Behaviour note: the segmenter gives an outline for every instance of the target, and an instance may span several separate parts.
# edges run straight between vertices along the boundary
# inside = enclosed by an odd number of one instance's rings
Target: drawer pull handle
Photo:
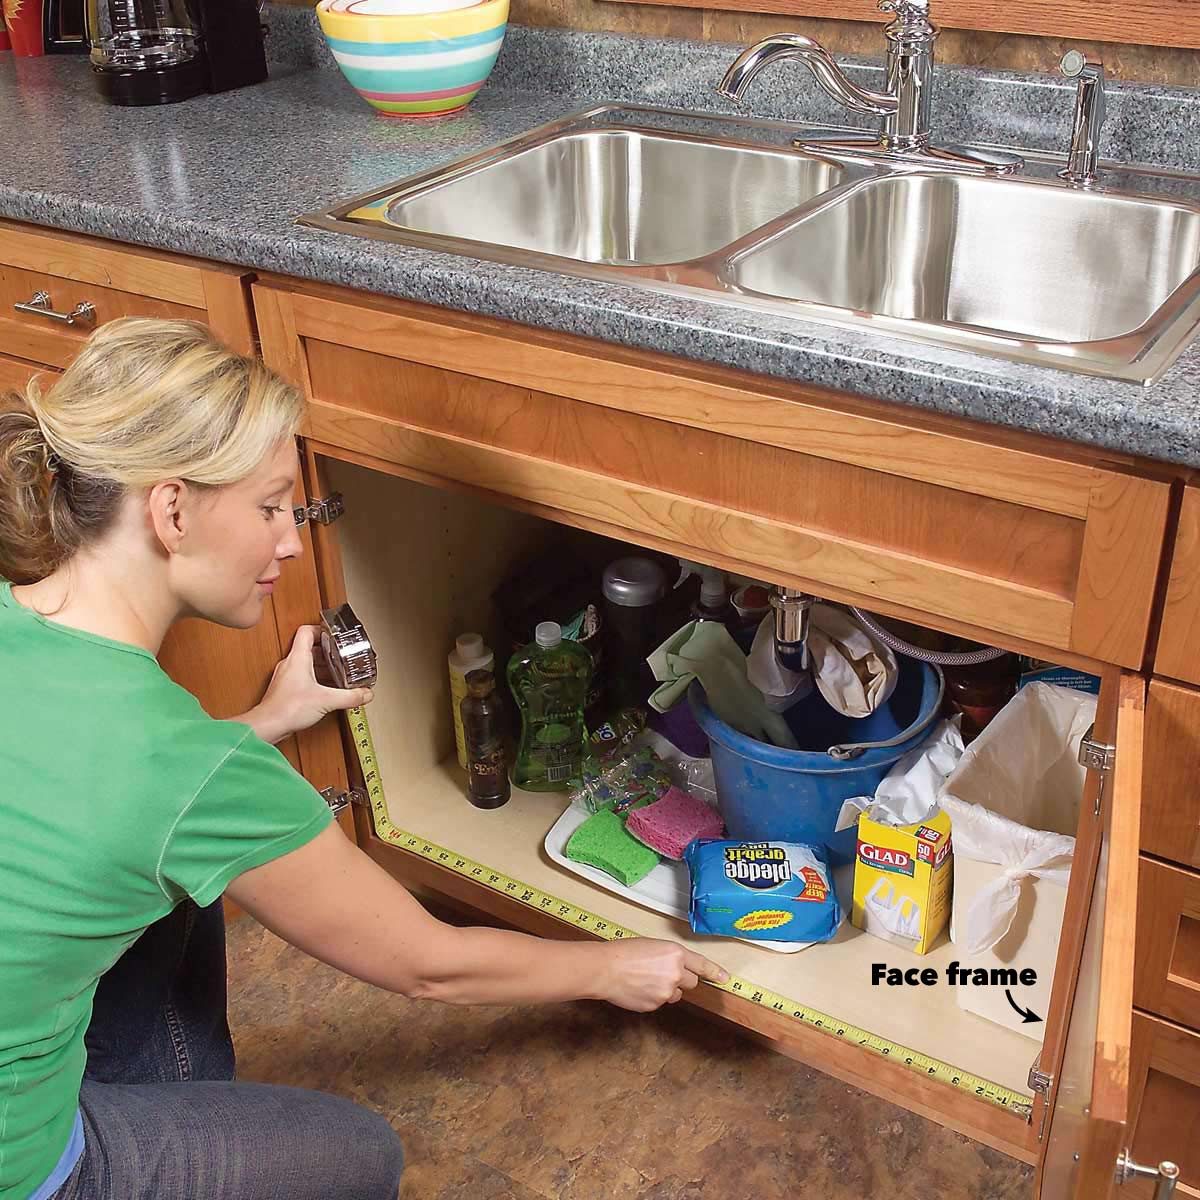
[[[96,316],[95,306],[90,301],[82,301],[69,313],[61,313],[53,310],[50,295],[44,291],[37,291],[29,302],[13,304],[15,311],[43,317],[56,322],[73,326],[79,323],[94,323]]]
[[[1153,1167],[1134,1162],[1127,1149],[1119,1156],[1116,1180],[1119,1186],[1134,1178],[1153,1179],[1156,1183],[1153,1200],[1171,1200],[1180,1174],[1180,1168],[1174,1163],[1166,1160]]]

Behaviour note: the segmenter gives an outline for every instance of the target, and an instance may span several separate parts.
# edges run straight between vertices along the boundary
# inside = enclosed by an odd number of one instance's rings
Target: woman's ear
[[[185,511],[189,500],[194,500],[194,494],[190,496],[188,486],[182,480],[167,480],[154,485],[147,494],[147,510],[151,527],[157,540],[169,554],[179,553],[187,530],[187,515]]]

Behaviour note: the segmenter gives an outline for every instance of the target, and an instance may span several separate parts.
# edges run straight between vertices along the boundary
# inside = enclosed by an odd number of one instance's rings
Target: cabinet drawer
[[[61,369],[70,363],[96,326],[122,316],[136,316],[199,320],[211,326],[234,348],[246,354],[253,349],[252,327],[244,286],[247,274],[239,269],[189,260],[154,251],[125,247],[76,235],[47,231],[0,221],[0,353]],[[70,314],[82,305],[90,305],[94,314],[84,314],[70,324],[39,312],[20,311],[17,306],[30,303],[39,295],[47,298],[43,304],[56,315]]]
[[[10,358],[0,353],[0,393],[11,390],[22,392],[31,378],[42,370],[40,366],[23,360]]]
[[[1200,1197],[1200,1034],[1144,1012],[1134,1011],[1130,1051],[1130,1151],[1136,1161],[1150,1166],[1167,1159],[1179,1165],[1181,1173],[1175,1197]],[[1127,1182],[1120,1190],[1122,1200],[1127,1196],[1147,1200],[1153,1195],[1154,1183],[1150,1179]]]
[[[1005,634],[1011,643],[1134,667],[1142,662],[1167,513],[1168,484],[1085,458],[1059,457],[1053,444],[970,427],[899,416],[889,407],[790,384],[522,327],[328,289],[312,295],[261,283],[254,290],[265,358],[305,388],[312,401],[307,436],[420,479],[465,485],[553,519],[626,538],[844,600],[983,637]]]
[[[1142,856],[1139,866],[1138,923],[1135,975],[1135,1003],[1140,1007],[1200,1031],[1200,874]]]
[[[1200,869],[1200,690],[1156,679],[1150,685],[1147,706],[1141,844],[1144,851]]]
[[[1170,573],[1161,629],[1155,660],[1155,672],[1200,685],[1200,583],[1200,485],[1185,488],[1178,527],[1172,552]]]

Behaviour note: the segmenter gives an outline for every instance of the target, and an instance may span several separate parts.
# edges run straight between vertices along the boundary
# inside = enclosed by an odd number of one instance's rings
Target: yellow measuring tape
[[[367,792],[375,833],[381,839],[540,912],[610,941],[641,936],[634,930],[608,920],[393,824],[388,814],[382,780],[368,721],[362,707],[346,713]],[[888,1040],[799,1003],[738,976],[732,976],[723,984],[708,984],[817,1029],[830,1036],[852,1042],[913,1071],[1030,1119],[1033,1099]]]

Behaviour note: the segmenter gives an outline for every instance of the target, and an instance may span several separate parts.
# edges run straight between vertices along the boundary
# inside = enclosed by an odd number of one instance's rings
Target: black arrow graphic
[[[1040,1022],[1044,1020],[1031,1009],[1027,1010],[1019,1006],[1011,995],[1011,990],[1006,988],[1005,991],[1006,998],[1012,1007],[1022,1018],[1023,1023],[1033,1023]]]

